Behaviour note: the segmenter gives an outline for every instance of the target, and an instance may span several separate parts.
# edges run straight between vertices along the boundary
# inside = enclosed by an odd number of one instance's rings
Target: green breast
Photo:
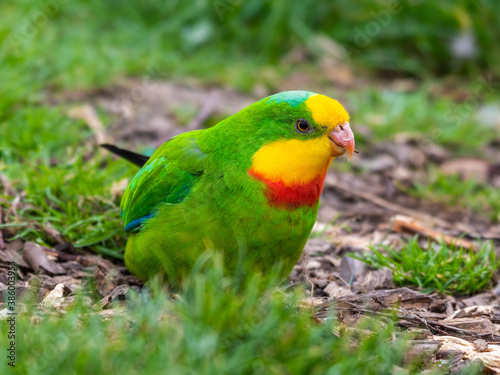
[[[148,221],[143,228],[131,241],[132,245],[127,248],[126,258],[133,259],[133,268],[140,278],[146,279],[163,268],[171,281],[181,279],[183,274],[189,271],[198,257],[207,250],[222,252],[227,272],[234,272],[239,266],[250,272],[258,270],[265,272],[280,263],[285,278],[298,260],[315,221],[318,206],[311,207],[307,206],[292,209],[271,207],[268,203],[264,191],[265,187],[263,183],[250,178],[245,170],[227,167],[222,170],[216,168],[204,174],[189,195],[182,203],[162,206],[154,218]]]

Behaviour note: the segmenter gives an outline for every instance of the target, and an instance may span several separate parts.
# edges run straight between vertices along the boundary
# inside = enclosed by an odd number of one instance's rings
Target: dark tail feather
[[[138,154],[127,150],[121,149],[113,145],[107,144],[101,144],[100,146],[113,153],[140,167],[142,167],[149,159],[149,157],[144,155]]]

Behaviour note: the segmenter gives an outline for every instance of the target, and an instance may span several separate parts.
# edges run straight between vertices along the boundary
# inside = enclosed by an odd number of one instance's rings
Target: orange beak
[[[355,142],[353,133],[348,123],[344,123],[336,126],[333,130],[329,132],[329,138],[331,142],[332,157],[340,156],[347,152],[348,160],[351,159],[355,149]]]

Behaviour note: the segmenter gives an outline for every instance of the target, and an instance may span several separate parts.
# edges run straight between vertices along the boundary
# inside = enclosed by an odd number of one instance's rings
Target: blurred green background
[[[41,90],[104,86],[125,75],[143,75],[148,66],[157,66],[174,76],[195,75],[206,80],[249,90],[253,83],[267,81],[262,75],[263,68],[275,70],[278,75],[288,73],[304,63],[314,70],[324,55],[329,54],[370,75],[381,77],[407,76],[428,79],[453,76],[457,79],[473,79],[479,74],[489,72],[499,76],[500,3],[494,0],[447,0],[436,2],[420,0],[362,1],[322,1],[197,0],[193,2],[148,0],[139,2],[111,1],[48,0],[40,1],[19,0],[15,2],[3,2],[0,6],[2,21],[0,26],[2,98],[8,93],[16,101],[40,98]],[[293,53],[299,50],[301,58],[293,59]]]

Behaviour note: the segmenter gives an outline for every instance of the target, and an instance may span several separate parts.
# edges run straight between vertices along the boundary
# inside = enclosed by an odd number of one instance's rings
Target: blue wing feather
[[[126,190],[121,204],[123,221],[126,232],[140,227],[145,221],[153,216],[161,204],[177,204],[183,201],[188,195],[193,186],[204,172],[206,155],[198,147],[195,136],[196,132],[191,132],[173,138],[161,146],[135,176]]]
[[[130,231],[141,226],[144,221],[152,217],[153,215],[154,214],[150,214],[138,219],[136,219],[127,224],[124,229],[126,231]]]

